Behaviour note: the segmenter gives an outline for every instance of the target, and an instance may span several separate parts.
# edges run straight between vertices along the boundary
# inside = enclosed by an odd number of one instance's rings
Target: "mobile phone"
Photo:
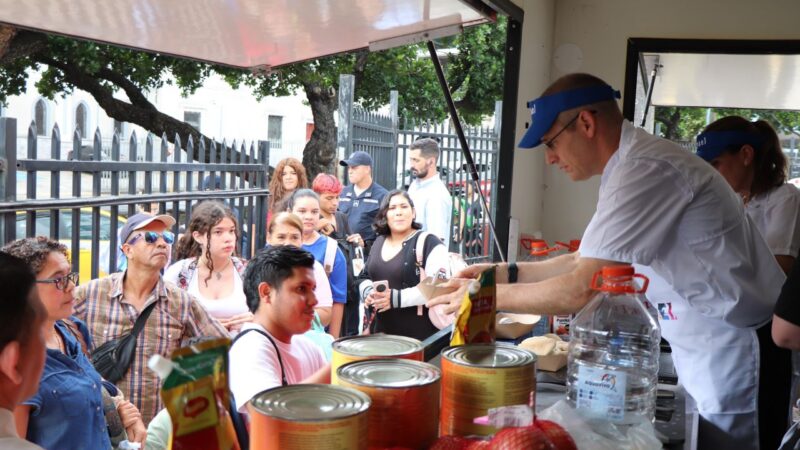
[[[388,281],[384,280],[380,280],[382,281],[373,281],[372,285],[374,290],[379,293],[381,293],[385,292],[388,288]]]

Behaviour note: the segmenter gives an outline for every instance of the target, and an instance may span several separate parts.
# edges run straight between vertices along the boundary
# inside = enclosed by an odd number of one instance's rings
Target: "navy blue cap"
[[[750,145],[757,149],[763,142],[763,137],[759,134],[746,131],[737,131],[711,131],[699,134],[697,138],[697,149],[696,154],[705,160],[709,162],[715,159],[727,149],[734,147],[740,147],[744,145]]]
[[[340,161],[340,166],[373,166],[373,160],[371,156],[366,152],[362,151],[357,151],[352,153],[348,159]]]
[[[550,129],[560,113],[584,105],[621,98],[620,92],[607,85],[578,88],[540,97],[528,102],[527,106],[531,109],[531,124],[518,146],[522,148],[532,148],[541,144],[543,135]]]

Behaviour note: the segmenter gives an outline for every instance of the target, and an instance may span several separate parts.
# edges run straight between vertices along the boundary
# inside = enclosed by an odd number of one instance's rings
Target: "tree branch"
[[[7,64],[19,58],[31,56],[45,49],[47,45],[47,37],[45,34],[23,30],[21,31],[9,25],[0,25],[0,57],[0,65]]]
[[[190,135],[196,144],[202,140],[207,143],[216,142],[216,161],[222,161],[223,152],[227,151],[228,159],[235,158],[240,161],[248,161],[247,155],[242,155],[235,148],[227,147],[202,134],[191,125],[160,112],[147,102],[150,107],[136,105],[114,98],[112,91],[100,83],[97,77],[81,70],[76,66],[64,63],[43,55],[37,55],[36,61],[59,69],[67,82],[76,87],[89,93],[98,103],[109,116],[117,120],[136,124],[159,136],[166,135],[168,141],[174,144],[176,134],[187,140]],[[207,150],[204,162],[211,162],[211,152]],[[194,158],[199,161],[197,153]]]
[[[107,68],[103,68],[97,71],[97,76],[113,83],[124,90],[132,104],[141,108],[150,109],[156,111],[157,109],[146,97],[142,92],[140,88],[122,75]]]

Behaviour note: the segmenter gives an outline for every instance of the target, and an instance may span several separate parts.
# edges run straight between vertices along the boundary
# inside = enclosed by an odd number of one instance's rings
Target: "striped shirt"
[[[195,299],[172,283],[164,281],[159,277],[158,283],[141,308],[158,301],[137,340],[137,350],[128,372],[117,384],[141,413],[145,426],[163,407],[160,395],[161,382],[158,376],[147,368],[147,361],[154,353],[169,357],[172,351],[180,347],[186,339],[201,336],[229,337],[223,326],[209,315]],[[107,277],[93,280],[75,289],[75,315],[86,323],[96,347],[131,332],[139,311],[124,298],[123,287],[124,273],[114,273]]]

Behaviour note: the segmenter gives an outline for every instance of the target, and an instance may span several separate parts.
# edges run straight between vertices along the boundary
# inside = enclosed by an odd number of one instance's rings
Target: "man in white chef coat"
[[[518,146],[529,149],[544,144],[547,163],[556,165],[576,182],[598,175],[602,176],[596,211],[583,236],[578,256],[565,256],[539,263],[520,263],[518,267],[498,266],[498,282],[507,282],[509,273],[524,285],[497,284],[498,309],[516,312],[563,314],[578,312],[594,295],[589,287],[593,274],[606,265],[630,263],[651,279],[648,298],[658,308],[663,336],[670,342],[679,379],[696,402],[701,416],[699,449],[775,449],[786,427],[791,369],[788,352],[779,351],[770,340],[770,323],[773,307],[785,278],[763,238],[745,213],[740,199],[710,165],[672,142],[651,135],[624,120],[616,102],[620,94],[600,79],[587,74],[571,74],[558,79],[538,98],[528,103],[533,122]],[[429,305],[448,302],[455,309],[468,284],[464,279],[451,282],[462,286],[458,292],[432,300]],[[486,266],[472,266],[461,275],[474,276]]]

